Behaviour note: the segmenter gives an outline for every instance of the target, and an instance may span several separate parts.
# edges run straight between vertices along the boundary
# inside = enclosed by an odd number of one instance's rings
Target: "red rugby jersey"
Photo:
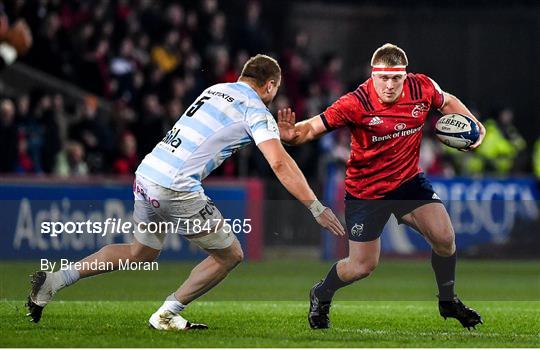
[[[409,73],[404,83],[403,92],[395,103],[386,105],[381,102],[374,88],[371,78],[359,86],[355,91],[345,94],[324,111],[321,117],[328,130],[346,126],[351,130],[351,151],[347,166],[345,185],[346,191],[357,198],[366,199],[382,198],[384,194],[397,188],[403,183],[416,175],[421,171],[418,165],[423,126],[430,108],[440,108],[444,102],[444,96],[438,85],[426,75]]]

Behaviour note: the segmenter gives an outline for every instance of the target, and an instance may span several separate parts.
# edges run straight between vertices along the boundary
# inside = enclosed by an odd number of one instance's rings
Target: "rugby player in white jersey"
[[[207,328],[205,324],[192,324],[179,314],[188,304],[208,291],[225,278],[230,271],[243,260],[243,252],[236,236],[223,225],[223,218],[220,212],[204,193],[201,181],[235,151],[254,142],[261,151],[279,180],[288,191],[308,208],[320,225],[336,235],[345,235],[344,229],[330,209],[323,206],[317,199],[297,165],[281,145],[277,124],[267,107],[274,98],[280,85],[281,71],[277,61],[265,55],[258,55],[249,59],[244,67],[238,82],[219,84],[207,88],[186,111],[167,134],[145,158],[137,169],[134,190],[135,201],[133,217],[135,222],[145,224],[152,222],[177,222],[180,218],[186,225],[180,225],[178,233],[207,252],[209,256],[196,266],[186,280],[175,292],[168,296],[163,304],[149,319],[150,326],[160,330],[179,330]],[[27,304],[32,322],[39,322],[43,309],[58,291],[83,278],[96,275],[107,271],[86,269],[92,262],[103,263],[111,262],[116,270],[121,261],[144,262],[154,261],[158,256],[167,233],[149,234],[141,230],[134,233],[134,241],[129,244],[110,244],[80,261],[82,269],[71,268],[54,272],[39,271],[33,274],[31,290]],[[202,222],[203,231],[193,232],[193,222]]]

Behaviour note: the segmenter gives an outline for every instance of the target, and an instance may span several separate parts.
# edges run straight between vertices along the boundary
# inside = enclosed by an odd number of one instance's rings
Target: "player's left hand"
[[[338,236],[345,236],[345,230],[333,212],[330,208],[325,208],[323,212],[319,216],[315,217],[316,221],[323,227],[330,231],[333,235]]]
[[[480,146],[483,141],[484,138],[486,133],[486,129],[485,128],[481,122],[477,120],[476,122],[478,125],[480,133],[479,136],[478,140],[473,144],[467,148],[461,150],[465,152],[473,150]]]

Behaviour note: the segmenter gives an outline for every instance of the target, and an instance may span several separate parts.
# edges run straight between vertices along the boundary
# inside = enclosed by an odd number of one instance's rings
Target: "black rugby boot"
[[[310,291],[310,307],[308,317],[309,324],[312,329],[326,329],[330,327],[329,310],[330,312],[331,301],[323,301],[319,300],[315,294],[315,289],[321,285],[323,281],[319,281],[313,286]]]
[[[478,312],[468,307],[462,303],[460,299],[455,296],[453,300],[445,301],[439,301],[439,309],[440,315],[446,319],[449,317],[457,319],[462,325],[464,327],[468,329],[472,328],[474,329],[476,325],[484,323],[481,317]]]

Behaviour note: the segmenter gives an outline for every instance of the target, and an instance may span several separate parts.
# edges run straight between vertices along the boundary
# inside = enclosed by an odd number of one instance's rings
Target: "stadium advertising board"
[[[0,255],[5,259],[77,259],[92,253],[103,246],[112,243],[127,243],[132,241],[134,224],[132,218],[134,202],[131,183],[127,182],[104,185],[94,183],[64,184],[49,182],[9,183],[2,183],[0,194],[2,205],[0,216],[4,233],[1,237]],[[257,261],[262,256],[262,214],[261,207],[252,203],[261,203],[256,198],[262,197],[262,184],[255,180],[233,182],[221,181],[209,183],[205,192],[218,206],[226,218],[230,219],[231,230],[240,232],[235,232],[246,252],[246,258]],[[200,259],[205,256],[201,250],[175,234],[169,234],[166,239],[165,247],[160,255],[161,259],[190,260]],[[62,225],[62,233],[54,233],[54,223],[68,223],[70,221],[76,225]]]
[[[451,219],[456,235],[456,245],[460,251],[464,251],[488,244],[502,244],[508,241],[511,235],[522,229],[526,229],[527,225],[538,221],[540,217],[540,209],[538,203],[539,195],[536,182],[533,178],[486,179],[455,178],[451,179],[437,178],[431,178],[434,190],[444,202]],[[429,253],[431,249],[427,242],[417,232],[405,225],[400,225],[393,216],[384,229],[381,239],[382,251],[388,254],[416,254]],[[346,254],[346,245],[327,234],[323,234],[323,258],[328,259]],[[334,184],[327,187],[327,197],[334,207],[343,209],[343,202],[344,190],[341,181],[337,178],[330,182]]]

